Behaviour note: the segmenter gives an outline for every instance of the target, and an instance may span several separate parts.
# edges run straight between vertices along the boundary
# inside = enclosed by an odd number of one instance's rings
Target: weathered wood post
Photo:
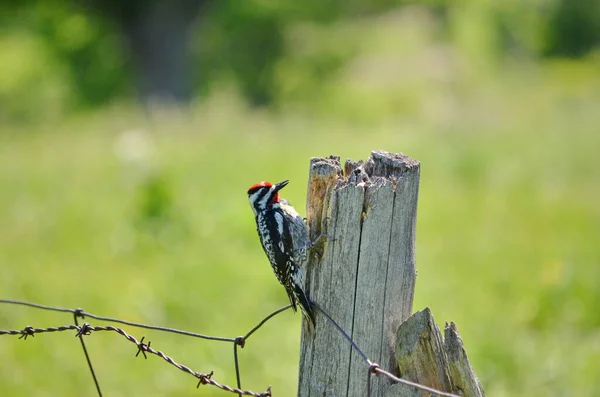
[[[411,318],[416,275],[415,264],[415,229],[420,170],[420,163],[405,155],[374,151],[365,162],[346,161],[343,170],[338,157],[311,159],[307,198],[307,219],[313,240],[320,233],[322,225],[326,225],[327,241],[313,250],[307,269],[307,288],[309,297],[328,313],[348,334],[371,360],[396,376],[408,375],[407,379],[447,391],[456,391],[449,374],[448,360],[442,348],[434,349],[442,363],[441,373],[435,366],[435,359],[424,357],[430,352],[419,342],[405,348],[406,344],[398,342],[398,338],[410,338],[415,333],[418,342],[422,324],[432,324],[430,335],[434,335],[437,328],[430,315]],[[300,363],[298,397],[344,396],[367,396],[368,366],[334,326],[318,312],[315,330],[303,326]],[[371,378],[371,396],[378,397],[408,395],[423,395],[414,390],[401,390],[383,375]],[[413,372],[415,362],[422,364]]]
[[[311,159],[311,164],[307,203],[307,219],[313,235],[319,234],[323,216],[328,217],[326,234],[336,239],[326,243],[321,257],[318,251],[309,264],[307,281],[308,295],[334,318],[371,360],[386,368],[395,368],[395,333],[401,323],[411,315],[416,274],[414,254],[415,230],[420,164],[407,156],[376,151],[363,165],[347,160],[343,172],[338,158]],[[354,396],[365,395],[367,386],[367,368],[348,343],[322,316],[318,316],[315,333],[303,332],[300,371],[299,396]],[[375,379],[372,396],[383,396],[388,383]]]

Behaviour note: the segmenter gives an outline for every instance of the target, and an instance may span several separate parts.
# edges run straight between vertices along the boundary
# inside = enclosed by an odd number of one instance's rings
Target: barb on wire
[[[31,326],[27,326],[21,330],[0,330],[0,335],[20,335],[19,339],[25,339],[29,336],[33,336],[38,333],[57,332],[71,330],[77,330],[80,328],[75,325],[70,325],[66,326],[55,327],[39,328],[35,328]]]
[[[139,343],[138,348],[138,350],[135,356],[136,357],[138,357],[140,353],[141,352],[145,360],[147,358],[146,352],[150,347],[151,342],[149,341],[147,344],[143,343],[145,338],[145,336],[143,336]]]
[[[225,391],[242,395],[257,397],[271,397],[270,389],[262,393],[257,393],[247,390],[242,390],[238,388],[233,388],[224,384],[221,384],[212,379],[213,372],[207,373],[201,373],[193,370],[185,365],[178,363],[172,358],[161,351],[150,347],[150,342],[147,344],[143,342],[144,338],[139,341],[133,336],[129,334],[122,329],[111,325],[105,326],[91,326],[88,322],[81,325],[70,325],[57,327],[37,328],[28,326],[21,330],[0,330],[0,335],[25,335],[32,336],[38,333],[73,330],[77,331],[75,336],[81,338],[85,335],[89,335],[91,332],[106,331],[111,331],[115,332],[137,346],[138,350],[138,355],[140,351],[150,353],[160,357],[168,363],[174,366],[180,370],[193,376],[198,379],[200,384],[213,386]]]
[[[26,340],[28,336],[34,337],[35,335],[35,333],[33,331],[33,327],[29,326],[26,326],[22,331],[22,335],[18,338]]]
[[[95,372],[89,355],[85,344],[83,336],[89,334],[87,323],[85,323],[83,327],[79,330],[76,336],[78,336],[89,368],[91,374],[99,397],[102,397],[102,392]],[[75,325],[79,327],[78,317],[84,317],[77,310],[73,314]]]

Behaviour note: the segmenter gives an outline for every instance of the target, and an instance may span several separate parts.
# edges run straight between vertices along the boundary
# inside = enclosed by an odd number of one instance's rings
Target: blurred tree
[[[128,1],[112,0],[77,0],[90,10],[97,10],[114,22],[125,40],[135,71],[135,82],[142,99],[173,100],[177,102],[187,101],[191,95],[189,44],[192,27],[203,7],[207,5],[208,0],[132,0]]]
[[[211,17],[198,33],[199,43],[196,54],[199,65],[197,79],[203,92],[207,92],[222,81],[229,81],[234,83],[250,104],[258,106],[269,104],[273,99],[273,66],[282,53],[284,45],[283,34],[283,23],[276,9],[266,9],[259,13],[251,0],[246,2],[222,0],[211,9]]]
[[[1,2],[0,7],[0,35],[17,33],[35,36],[42,43],[49,54],[66,68],[74,94],[72,107],[76,103],[78,107],[99,105],[109,100],[132,92],[135,86],[140,99],[146,100],[154,98],[183,102],[189,99],[193,90],[189,44],[194,24],[208,0],[134,0],[128,1],[106,0],[74,0],[70,2],[56,1],[29,0]],[[46,70],[50,75],[56,71]]]
[[[583,56],[595,48],[600,48],[600,2],[597,0],[560,0],[554,9],[550,18],[545,51],[546,55],[559,55],[573,57],[578,57]]]

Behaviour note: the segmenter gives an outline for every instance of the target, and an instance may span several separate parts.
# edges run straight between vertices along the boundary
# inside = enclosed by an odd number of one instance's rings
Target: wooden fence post
[[[420,164],[407,156],[375,151],[364,164],[347,161],[343,172],[337,157],[311,159],[307,206],[307,219],[313,235],[319,234],[323,216],[328,217],[326,234],[336,240],[326,242],[321,253],[317,249],[308,266],[307,286],[309,296],[335,319],[372,361],[389,370],[397,367],[394,355],[397,327],[411,315],[416,273],[414,254],[415,230]],[[316,332],[303,331],[301,352],[299,396],[362,396],[366,393],[368,368],[338,331],[321,316],[317,315]],[[382,396],[389,383],[377,377],[372,384],[373,396]]]
[[[327,241],[313,249],[307,268],[307,288],[309,297],[323,309],[346,331],[368,358],[393,374],[425,385],[438,386],[449,393],[455,391],[446,353],[442,347],[426,350],[418,343],[412,348],[398,348],[398,344],[405,346],[399,339],[422,328],[410,324],[424,322],[435,326],[426,328],[439,332],[430,315],[411,318],[416,275],[415,264],[415,229],[420,170],[420,163],[405,155],[374,151],[364,163],[347,160],[342,169],[338,156],[311,159],[307,198],[307,221],[313,238],[320,234],[322,225],[326,226]],[[304,323],[302,335],[298,393],[302,397],[340,397],[367,396],[367,381],[373,397],[385,397],[405,395],[428,395],[402,385],[395,385],[385,376],[369,376],[367,364],[324,316],[318,313],[315,329],[309,329]],[[453,372],[467,372],[470,367],[465,355]],[[442,362],[444,366],[441,375],[428,369],[437,362]],[[471,370],[472,378],[466,376],[462,383],[479,384]],[[432,351],[438,356],[428,362],[422,355]],[[422,358],[422,365],[413,372],[411,367]],[[464,351],[462,344],[456,349],[459,359]],[[426,376],[430,371],[436,376]]]

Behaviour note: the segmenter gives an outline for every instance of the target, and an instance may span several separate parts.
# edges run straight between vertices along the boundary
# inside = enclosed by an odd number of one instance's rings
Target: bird
[[[303,219],[289,202],[279,196],[279,191],[288,184],[289,179],[275,184],[265,181],[259,182],[251,186],[247,191],[250,204],[254,213],[258,235],[264,251],[280,284],[284,287],[294,311],[299,307],[310,325],[314,325],[315,318],[313,307],[304,290],[304,270],[308,257],[308,252],[312,245],[310,240],[308,228]]]

